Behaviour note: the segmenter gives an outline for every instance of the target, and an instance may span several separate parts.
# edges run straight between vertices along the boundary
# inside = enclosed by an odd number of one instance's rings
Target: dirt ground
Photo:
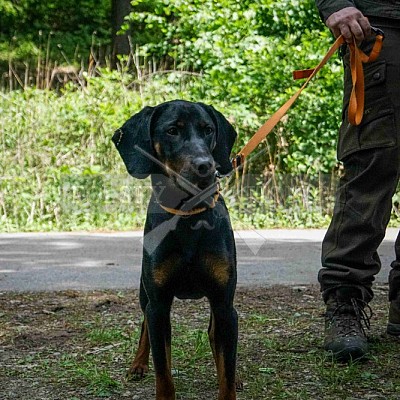
[[[137,344],[141,320],[137,290],[123,291],[99,291],[83,292],[73,291],[30,293],[0,293],[0,399],[52,400],[105,399],[130,399],[149,400],[154,398],[154,375],[151,368],[149,375],[142,381],[127,381],[124,376]],[[275,286],[270,288],[238,289],[236,299],[240,325],[238,371],[244,382],[244,390],[238,394],[238,399],[376,399],[400,399],[399,343],[384,334],[387,310],[387,286],[376,287],[373,303],[374,315],[370,332],[371,356],[366,362],[347,365],[336,365],[322,350],[323,308],[318,289],[312,286],[290,287]],[[173,365],[178,399],[212,399],[217,397],[217,384],[214,367],[206,333],[209,313],[207,301],[177,301],[173,305]]]

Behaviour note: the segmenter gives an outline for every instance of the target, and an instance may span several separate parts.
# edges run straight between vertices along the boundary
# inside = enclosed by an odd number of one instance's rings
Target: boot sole
[[[327,350],[328,353],[332,356],[335,361],[339,362],[346,363],[350,361],[359,361],[365,359],[367,355],[367,351],[358,347],[353,347],[355,348],[347,348],[346,350],[339,352],[334,352],[331,350]]]
[[[339,362],[346,362],[360,360],[364,359],[369,351],[369,347],[366,339],[361,341],[360,338],[354,337],[345,337],[324,345],[325,350],[332,355],[333,359]]]
[[[387,334],[388,334],[392,336],[400,336],[400,324],[391,323],[389,322],[387,326]]]

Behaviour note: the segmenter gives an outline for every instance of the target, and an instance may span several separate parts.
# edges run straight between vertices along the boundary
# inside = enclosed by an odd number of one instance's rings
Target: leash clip
[[[376,36],[381,36],[382,40],[381,38],[382,42],[385,38],[385,34],[384,31],[379,28],[372,26],[371,25],[371,29]],[[345,55],[347,50],[347,43],[345,43],[341,45],[339,49],[339,56],[342,60]]]
[[[371,30],[378,36],[382,36],[382,40],[386,39],[385,38],[385,34],[384,31],[379,28],[372,26],[371,25]]]
[[[232,166],[235,169],[239,168],[243,163],[244,161],[244,156],[242,154],[238,154],[231,160]]]

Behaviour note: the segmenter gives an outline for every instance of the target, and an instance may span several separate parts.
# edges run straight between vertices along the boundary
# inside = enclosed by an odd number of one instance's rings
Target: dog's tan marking
[[[165,375],[156,374],[156,400],[174,400],[176,399],[175,394],[175,389],[171,373],[169,373]]]
[[[129,369],[127,374],[128,378],[136,377],[141,378],[148,372],[150,345],[148,330],[148,326],[146,317],[145,316],[142,326],[141,334],[140,338],[139,345],[136,355]]]
[[[159,142],[155,142],[157,143],[154,143],[154,148],[157,154],[158,155],[160,156],[162,152],[161,151],[161,146]]]
[[[219,387],[218,400],[236,400],[236,391],[234,385],[228,385],[226,378],[225,365],[224,356],[221,350],[217,348],[216,355],[216,362],[217,374],[219,383]]]
[[[212,276],[220,285],[225,286],[228,282],[230,277],[230,273],[231,267],[228,260],[225,259],[220,256],[212,254],[207,254],[204,259],[205,264],[207,267],[209,272]]]
[[[155,268],[153,272],[153,276],[154,282],[156,285],[161,287],[165,285],[168,281],[174,271],[175,267],[178,262],[178,257],[176,256],[172,256],[158,264]]]
[[[156,400],[160,399],[161,400],[175,400],[175,389],[172,376],[171,351],[171,347],[170,343],[166,343],[165,347],[167,359],[167,363],[165,372],[160,374],[156,374]]]
[[[175,172],[180,173],[182,170],[184,166],[183,164],[185,164],[180,160],[176,161],[176,160],[172,162],[171,160],[167,160],[165,163],[165,165],[167,168],[167,170],[171,170]]]
[[[217,371],[217,375],[219,384],[219,391],[218,400],[236,400],[236,390],[238,378],[237,377],[234,385],[228,385],[226,378],[225,366],[225,362],[222,350],[216,346],[215,337],[215,318],[213,313],[212,313],[208,332],[210,345],[212,350],[213,355]]]

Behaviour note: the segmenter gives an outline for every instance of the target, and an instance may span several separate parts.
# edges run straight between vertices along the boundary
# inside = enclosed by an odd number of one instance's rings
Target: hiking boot
[[[387,329],[387,333],[394,336],[400,336],[400,294],[398,295],[397,295],[395,299],[391,300],[389,310],[389,315]]]
[[[360,296],[351,288],[340,288],[330,296],[327,302],[327,310],[325,318],[325,335],[324,348],[331,353],[335,360],[341,362],[347,362],[351,360],[355,360],[362,359],[368,351],[367,337],[365,332],[365,328],[369,329],[371,325],[369,321],[372,315],[372,311],[366,302],[359,298]]]

